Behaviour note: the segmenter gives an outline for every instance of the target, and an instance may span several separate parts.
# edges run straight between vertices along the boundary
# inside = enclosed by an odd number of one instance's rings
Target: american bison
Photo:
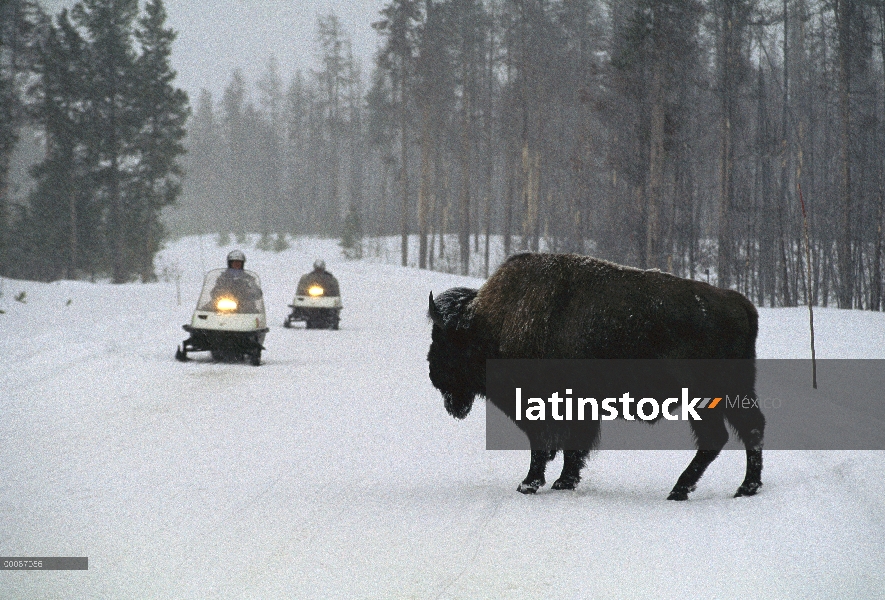
[[[476,396],[486,397],[486,359],[754,359],[759,317],[755,308],[742,294],[653,270],[645,271],[579,255],[526,253],[511,257],[478,289],[454,288],[430,298],[428,315],[433,324],[428,360],[431,383],[442,393],[446,410],[458,420],[466,417]],[[710,463],[715,459],[728,440],[726,420],[747,449],[746,477],[734,496],[754,495],[761,485],[762,451],[765,420],[759,408],[724,408],[700,421],[689,421],[698,452],[677,481],[667,499],[685,501]],[[528,435],[531,446],[530,470],[517,491],[531,494],[545,484],[545,466],[561,449],[565,455],[562,472],[552,489],[575,489],[589,451],[563,448],[556,440],[529,430],[526,420],[515,423]],[[755,376],[752,372],[748,385],[752,396]]]

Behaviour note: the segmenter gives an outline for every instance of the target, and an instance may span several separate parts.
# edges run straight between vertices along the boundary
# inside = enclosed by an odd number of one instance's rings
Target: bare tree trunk
[[[785,220],[783,203],[778,206],[778,221],[779,225],[778,236],[778,241],[780,254],[781,272],[781,280],[782,298],[783,306],[793,306],[793,300],[790,293],[789,276],[788,266],[789,266],[787,251],[785,241],[787,234],[785,230]]]
[[[798,300],[791,292],[788,264],[788,253],[784,243],[790,234],[785,213],[789,202],[789,183],[790,161],[792,157],[789,142],[789,117],[790,103],[789,92],[790,88],[789,77],[789,49],[788,44],[789,32],[788,9],[787,0],[784,0],[783,13],[785,31],[783,51],[784,59],[784,79],[782,105],[781,134],[781,156],[780,191],[778,201],[779,240],[782,268],[781,289],[781,298],[784,306],[793,306]]]
[[[116,105],[116,77],[112,70],[111,85],[113,90],[111,94],[109,118],[107,125],[110,133],[109,142],[111,157],[111,162],[109,174],[110,182],[109,190],[111,207],[111,220],[114,229],[112,233],[113,243],[113,283],[125,283],[127,279],[126,265],[124,256],[125,240],[125,229],[120,184],[119,159],[118,155]]]
[[[516,186],[516,180],[518,176],[517,163],[513,152],[508,150],[505,157],[506,162],[505,171],[507,175],[506,180],[504,219],[502,228],[504,257],[509,257],[511,253],[513,209]]]
[[[330,236],[336,235],[341,212],[341,197],[339,176],[340,166],[340,159],[339,126],[336,106],[335,110],[336,114],[330,121],[331,153],[331,159],[329,167],[330,175],[330,187],[327,214],[332,219],[325,225]],[[267,200],[265,196],[262,207],[262,236],[268,235],[270,228],[267,218]]]
[[[878,198],[874,265],[872,286],[871,309],[877,311],[882,311],[882,255],[883,233],[883,218],[885,218],[885,179],[885,161],[880,148],[878,178]],[[876,7],[879,21],[880,37],[880,51],[882,59],[885,60],[885,3],[879,3]],[[883,102],[885,102],[885,94],[883,94]]]
[[[661,235],[661,199],[663,187],[665,119],[661,75],[661,68],[655,66],[652,80],[651,95],[651,103],[650,136],[648,184],[646,188],[646,235],[645,268],[654,268],[665,269],[662,260]]]
[[[851,91],[850,68],[851,42],[850,30],[853,5],[853,0],[835,0],[835,7],[838,32],[838,71],[840,135],[840,191],[839,274],[840,278],[839,293],[839,308],[852,308],[854,297],[854,259],[852,251],[852,215],[853,207],[851,199],[852,190],[850,160],[850,95]]]
[[[485,122],[486,156],[485,190],[484,209],[485,231],[484,264],[483,272],[485,277],[489,276],[490,243],[491,221],[491,208],[492,202],[494,161],[492,145],[492,112],[493,108],[492,103],[492,57],[490,56],[487,76],[489,79]]]
[[[70,230],[69,228],[69,257],[67,278],[71,280],[76,279],[76,271],[78,260],[78,238],[76,194],[68,190]]]
[[[686,181],[685,185],[687,192],[686,196],[688,200],[688,252],[689,278],[694,279],[696,276],[696,264],[697,258],[698,236],[696,222],[695,178],[691,166],[688,165],[686,171]]]
[[[540,157],[530,149],[527,141],[522,150],[523,190],[523,196],[525,208],[525,217],[522,244],[524,248],[537,252],[538,248],[539,205],[538,198],[538,174]]]
[[[758,283],[756,293],[756,302],[760,307],[764,305],[766,289],[769,284],[770,262],[772,257],[769,252],[768,232],[770,231],[770,225],[762,214],[766,205],[765,198],[768,190],[767,165],[768,158],[767,154],[768,138],[765,98],[764,72],[760,65],[758,71],[757,94],[757,132],[755,146],[756,175],[754,185],[754,214],[759,226],[756,232],[759,248],[757,265],[758,273]]]
[[[885,204],[885,197],[880,174],[879,193],[877,205],[876,226],[876,235],[871,288],[870,310],[879,311],[882,309],[882,271],[881,267],[882,259],[882,243],[883,221],[883,204]]]
[[[726,288],[731,286],[732,251],[732,242],[730,222],[734,191],[733,190],[734,166],[733,98],[738,90],[733,89],[734,83],[734,56],[737,46],[734,42],[734,21],[736,17],[733,2],[728,0],[722,4],[724,12],[722,16],[719,67],[719,79],[721,83],[720,96],[720,148],[719,159],[720,193],[718,219],[718,241],[717,286]]]
[[[408,125],[407,125],[405,84],[404,75],[401,73],[400,90],[400,114],[401,146],[401,161],[400,165],[401,187],[402,194],[401,203],[401,266],[408,266],[408,216],[409,200],[408,167]]]
[[[442,223],[441,226],[439,240],[439,256],[440,260],[444,260],[446,256],[445,251],[446,251],[445,236],[448,230],[449,206],[447,202],[442,209],[441,218]]]
[[[435,266],[435,241],[437,236],[440,232],[439,223],[439,204],[438,200],[440,181],[440,158],[436,151],[432,151],[433,156],[431,162],[433,168],[432,179],[428,198],[427,217],[429,224],[430,233],[428,243],[428,259],[427,261],[428,269],[434,270]]]
[[[431,140],[429,119],[429,108],[425,106],[422,112],[421,161],[421,181],[418,200],[419,259],[419,268],[423,269],[427,267],[428,219],[428,196],[430,192],[431,162],[430,155],[431,151],[430,146]]]
[[[489,195],[486,195],[484,205],[485,232],[484,255],[484,268],[483,272],[486,279],[489,275],[490,243],[491,211],[491,200]]]
[[[717,285],[726,289],[735,285],[734,277],[741,278],[737,259],[740,248],[741,227],[734,223],[736,194],[738,136],[742,134],[740,127],[739,101],[742,95],[742,70],[748,65],[747,46],[745,36],[750,8],[747,0],[723,0],[716,5],[720,10],[717,23],[719,29],[717,43],[717,74],[719,113],[719,196],[718,219]]]
[[[472,202],[473,214],[473,221],[474,225],[472,229],[474,242],[473,253],[479,253],[479,240],[481,227],[480,226],[481,221],[480,216],[480,201]]]
[[[465,104],[463,108],[461,138],[461,185],[459,197],[460,216],[459,231],[459,239],[461,275],[469,275],[470,249],[470,173],[471,166],[470,161],[470,101],[465,87],[465,96],[463,100]]]
[[[381,158],[382,165],[379,214],[377,216],[376,229],[376,233],[379,237],[386,233],[385,229],[388,223],[388,216],[387,212],[388,204],[388,185],[390,165],[394,158],[388,155]]]

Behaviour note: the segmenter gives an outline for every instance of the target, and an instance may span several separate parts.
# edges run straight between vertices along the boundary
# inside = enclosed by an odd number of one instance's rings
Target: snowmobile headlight
[[[238,306],[237,302],[235,300],[228,298],[220,298],[216,303],[216,309],[219,311],[227,312],[236,310]]]
[[[308,290],[308,294],[313,297],[322,296],[324,293],[323,287],[319,286],[316,285],[311,287]]]

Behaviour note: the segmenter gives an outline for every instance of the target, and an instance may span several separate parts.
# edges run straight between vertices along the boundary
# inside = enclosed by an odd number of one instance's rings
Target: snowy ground
[[[181,270],[181,305],[177,304],[175,282],[115,286],[77,282],[46,284],[3,280],[0,321],[0,556],[89,556],[89,571],[0,571],[0,598],[633,598],[885,598],[885,452],[767,452],[762,493],[753,498],[731,498],[743,475],[743,453],[726,452],[713,464],[688,503],[666,502],[665,496],[690,458],[690,452],[599,452],[592,457],[577,491],[523,496],[514,490],[528,468],[528,453],[484,451],[484,405],[478,402],[466,422],[452,420],[428,379],[425,359],[431,330],[425,316],[428,292],[481,281],[364,261],[340,261],[333,241],[300,240],[281,255],[247,249],[248,267],[262,275],[270,325],[262,367],[211,363],[207,356],[182,365],[173,359],[206,269],[222,266],[226,251],[208,238],[179,240],[157,259],[162,268]],[[321,255],[341,282],[345,303],[340,332],[281,327],[296,280]],[[815,312],[819,358],[885,358],[885,314],[820,309]],[[760,309],[759,357],[807,357],[806,309]]]

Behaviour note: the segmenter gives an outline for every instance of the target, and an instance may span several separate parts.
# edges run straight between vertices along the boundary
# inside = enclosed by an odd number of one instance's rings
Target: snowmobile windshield
[[[205,277],[203,287],[197,307],[198,311],[210,311],[222,313],[255,314],[264,314],[263,296],[259,277],[253,272],[244,269],[218,269],[208,272]]]

